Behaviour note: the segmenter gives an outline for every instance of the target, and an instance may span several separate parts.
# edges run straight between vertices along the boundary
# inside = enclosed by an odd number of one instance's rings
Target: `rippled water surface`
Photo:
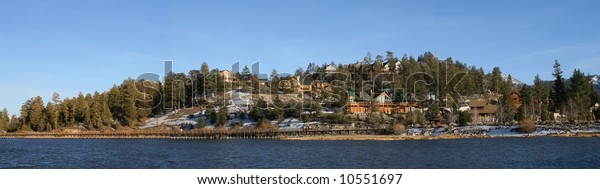
[[[562,138],[541,137],[537,138],[507,138],[409,141],[293,141],[271,140],[168,140],[72,139],[0,139],[0,168],[134,168],[165,168],[188,169],[223,168],[368,168],[372,169],[389,168],[399,169],[414,168],[584,168],[600,168],[600,138]]]

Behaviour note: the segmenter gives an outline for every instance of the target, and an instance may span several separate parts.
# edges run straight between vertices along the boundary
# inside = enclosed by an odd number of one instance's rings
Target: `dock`
[[[385,129],[373,129],[348,129],[334,130],[330,129],[326,130],[248,130],[244,129],[238,130],[200,130],[178,131],[146,131],[142,130],[126,131],[86,131],[74,133],[54,132],[33,132],[11,133],[0,133],[0,138],[25,139],[50,139],[54,138],[61,139],[177,139],[184,140],[219,139],[223,140],[234,139],[275,139],[308,136],[350,135],[357,134],[378,134],[384,132]]]

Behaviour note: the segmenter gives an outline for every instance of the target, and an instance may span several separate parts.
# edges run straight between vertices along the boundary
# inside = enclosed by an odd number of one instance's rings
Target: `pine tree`
[[[91,110],[91,109],[87,101],[83,101],[82,107],[81,108],[83,111],[83,121],[82,119],[83,124],[91,128],[92,128]]]
[[[568,98],[567,99],[566,87],[562,74],[563,73],[560,67],[560,64],[558,60],[555,60],[554,66],[554,71],[553,75],[555,78],[553,86],[553,89],[551,93],[552,103],[551,110],[554,111],[560,112],[562,114]]]
[[[127,126],[134,126],[137,124],[138,120],[137,121],[138,115],[137,108],[135,105],[136,93],[135,84],[133,80],[128,80],[123,83],[123,88],[124,90],[122,102],[121,107],[122,105],[123,114],[121,118],[122,120],[122,124],[126,125]]]
[[[538,120],[542,121],[546,121],[546,118],[541,114],[547,114],[548,111],[547,106],[547,102],[549,94],[548,90],[539,76],[540,75],[536,75],[534,81],[534,83],[532,91],[532,98],[535,103],[534,106],[537,106],[533,109],[535,110],[535,114]]]
[[[17,117],[17,116],[13,114],[11,117],[10,122],[9,128],[8,131],[13,132],[18,130],[19,128],[19,117]]]
[[[206,115],[207,114],[211,124],[213,124],[217,123],[218,116],[214,108],[215,107],[209,106],[206,111]]]
[[[490,82],[489,89],[492,92],[501,93],[501,89],[503,86],[504,82],[502,78],[502,72],[501,72],[499,67],[494,67],[493,70]]]
[[[50,128],[47,129],[49,130],[53,130],[58,129],[58,112],[53,103],[48,102],[46,106],[46,116],[48,119],[48,123],[50,124]]]
[[[1,113],[0,111],[0,131],[8,131],[8,130],[10,126],[10,119],[8,115],[8,112],[6,108],[5,107]]]
[[[394,53],[390,51],[386,51],[386,61],[388,66],[389,72],[396,74],[395,73],[397,72],[396,67],[396,62],[398,62],[398,60],[394,55]]]
[[[29,115],[29,119],[31,127],[34,131],[41,131],[45,130],[45,124],[43,119],[44,117],[44,106],[42,98],[39,95],[32,100],[32,103]]]
[[[66,99],[58,106],[59,118],[59,125],[62,125],[60,126],[65,127],[70,126],[70,120],[71,116],[69,108],[70,101],[67,99]]]
[[[205,120],[203,115],[200,115],[198,119],[198,128],[201,129],[205,128],[206,127]]]
[[[110,109],[108,105],[108,103],[104,102],[103,101],[102,106],[101,116],[103,123],[103,125],[106,126],[112,126],[113,120],[112,114]]]
[[[471,113],[468,112],[470,111],[460,111],[459,114],[459,126],[464,126],[468,125],[468,123],[472,122],[472,117]]]
[[[502,95],[500,98],[500,110],[498,111],[498,115],[500,119],[500,122],[503,123],[512,122],[514,118],[514,116],[517,110],[515,104],[511,98],[511,96],[513,92],[511,79],[513,78],[509,75],[508,80],[505,82],[500,83],[500,90]]]
[[[592,115],[589,111],[589,107],[590,107],[596,102],[592,100],[595,90],[588,77],[578,69],[575,69],[571,78],[570,77],[571,84],[569,88],[568,95],[569,93],[568,107],[566,108],[568,117],[572,120],[588,121],[592,120]]]
[[[277,94],[279,90],[279,77],[278,73],[276,69],[273,69],[271,73],[271,80],[269,86],[271,90],[269,91],[273,94]]]
[[[217,123],[216,123],[218,127],[223,127],[227,126],[228,122],[228,117],[229,119],[228,113],[229,115],[227,106],[222,106],[219,110],[218,114]]]
[[[101,107],[99,102],[94,102],[92,105],[90,113],[91,123],[92,124],[88,127],[91,129],[98,129],[102,130],[104,128],[104,124],[102,118],[102,107]]]

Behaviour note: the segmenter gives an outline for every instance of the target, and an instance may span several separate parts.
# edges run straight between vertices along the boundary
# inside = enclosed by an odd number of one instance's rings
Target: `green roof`
[[[355,92],[347,92],[347,96],[350,97],[354,97],[356,100],[357,96]]]
[[[360,96],[363,98],[359,98],[359,96],[354,92],[349,92],[351,91],[347,92],[347,96],[349,97],[353,97],[357,100],[366,101],[371,101],[373,98],[367,93],[363,91],[360,92]]]
[[[361,96],[364,101],[371,101],[373,98],[367,93],[363,91],[361,91]]]

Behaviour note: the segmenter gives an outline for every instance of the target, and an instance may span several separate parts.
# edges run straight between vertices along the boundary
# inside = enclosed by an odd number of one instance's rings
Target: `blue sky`
[[[589,74],[600,74],[600,3],[596,1],[426,1],[336,1],[332,0],[314,1],[129,1],[3,1],[0,5],[0,108],[7,107],[11,113],[16,113],[25,100],[40,95],[47,101],[55,90],[65,97],[73,97],[79,92],[103,91],[129,77],[135,77],[144,73],[163,73],[163,60],[174,60],[174,72],[185,72],[199,68],[202,62],[208,62],[211,68],[229,69],[230,64],[239,61],[243,65],[261,61],[261,72],[268,73],[275,67],[281,72],[292,72],[300,66],[304,67],[310,62],[327,63],[333,60],[339,63],[351,63],[363,58],[367,52],[384,55],[386,51],[417,56],[426,51],[432,51],[440,58],[450,57],[468,64],[482,67],[488,72],[495,66],[527,83],[531,83],[536,73],[546,80],[550,80],[554,59],[559,59],[568,78],[576,67]]]

